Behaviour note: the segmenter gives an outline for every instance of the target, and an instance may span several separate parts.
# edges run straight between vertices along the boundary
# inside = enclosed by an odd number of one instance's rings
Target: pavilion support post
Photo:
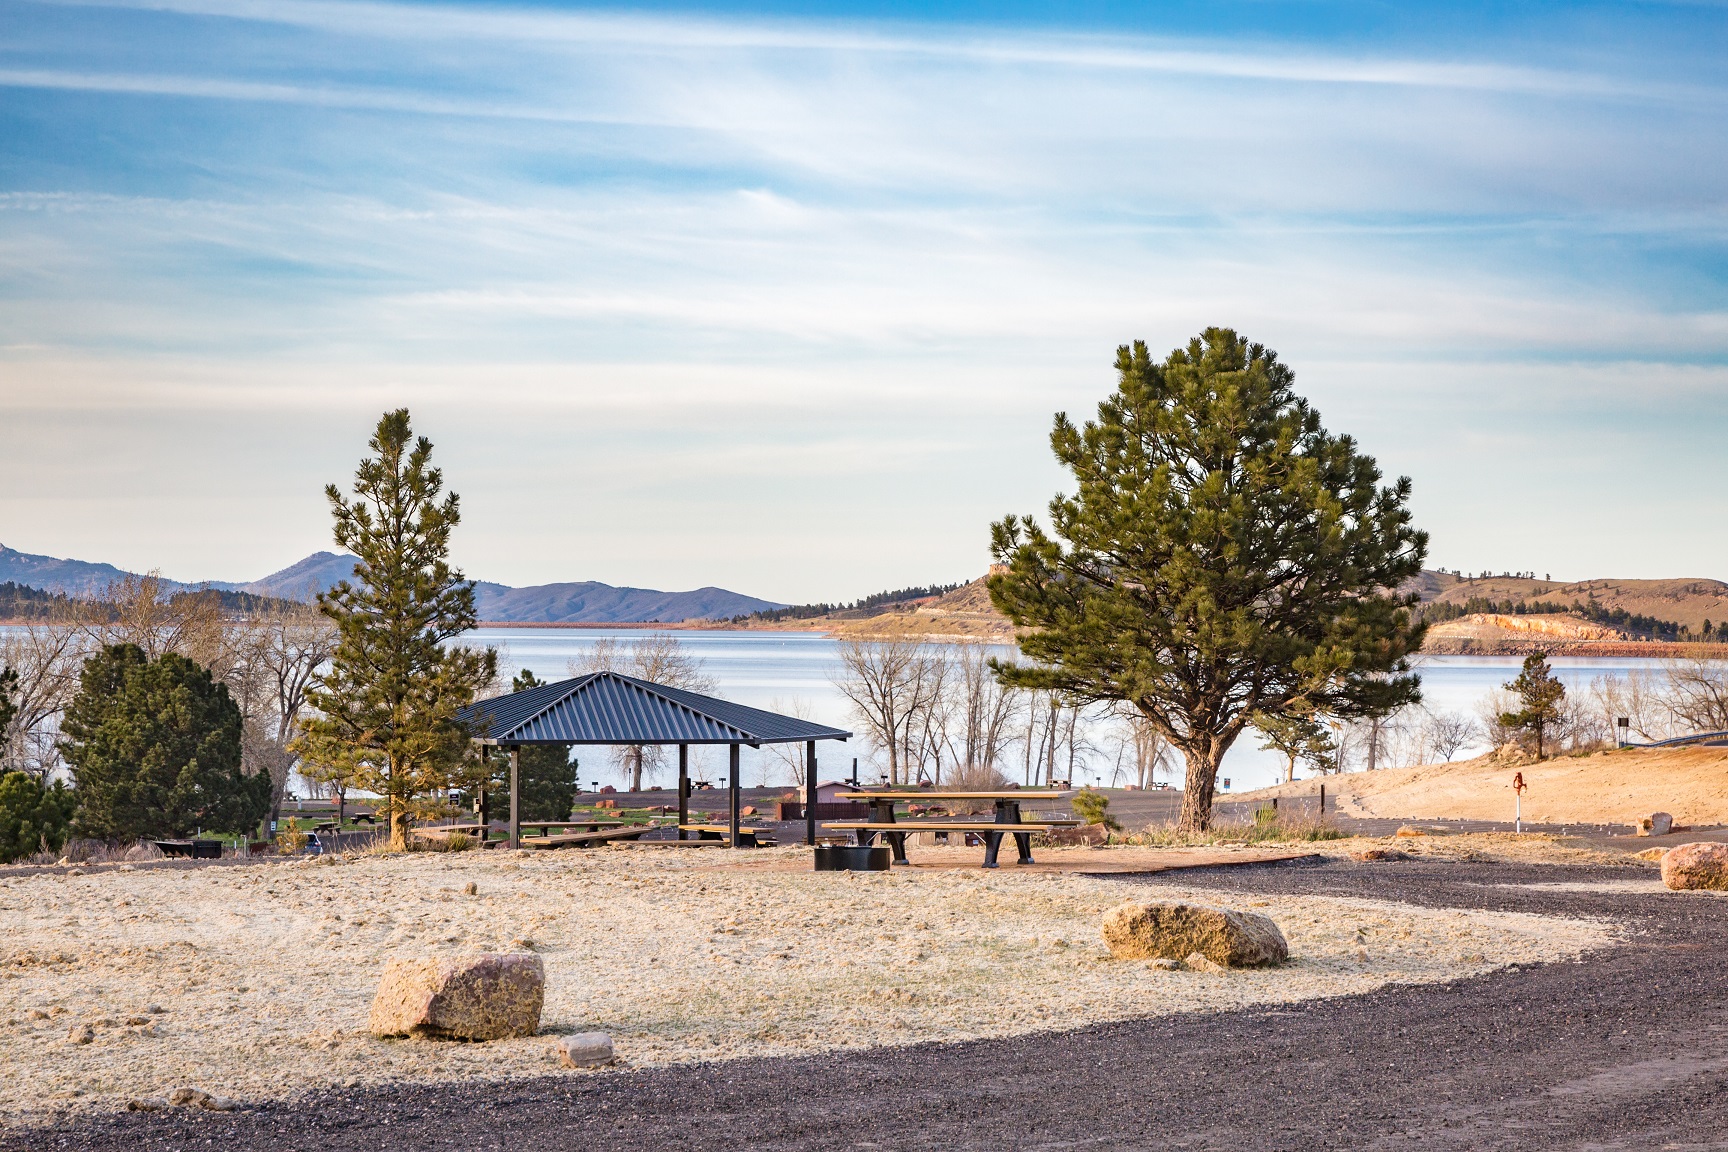
[[[520,756],[520,746],[512,745],[509,753],[510,783],[508,847],[517,850],[520,846],[519,772]]]
[[[686,841],[687,835],[684,826],[689,823],[689,800],[691,792],[689,776],[688,744],[679,744],[678,749],[679,777],[678,790],[678,825],[677,840]]]
[[[740,836],[740,744],[732,743],[729,747],[729,825],[731,847],[738,849]]]
[[[813,847],[816,842],[816,829],[815,806],[817,801],[818,781],[818,772],[815,741],[808,741],[806,751],[806,798],[804,808],[806,827],[806,844]]]

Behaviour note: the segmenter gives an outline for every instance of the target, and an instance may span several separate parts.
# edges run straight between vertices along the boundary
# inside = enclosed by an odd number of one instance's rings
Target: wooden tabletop
[[[1057,790],[1018,789],[998,791],[948,791],[916,790],[871,792],[863,791],[836,794],[838,799],[867,800],[888,799],[914,801],[928,799],[951,800],[994,800],[1053,799],[1067,796],[1068,792]]]

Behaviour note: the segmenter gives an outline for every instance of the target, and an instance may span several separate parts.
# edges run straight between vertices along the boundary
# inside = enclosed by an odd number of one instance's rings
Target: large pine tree
[[[270,809],[271,787],[268,775],[245,776],[241,767],[242,714],[224,684],[215,681],[207,669],[173,652],[151,659],[134,644],[108,646],[84,662],[79,689],[61,724],[61,751],[75,778],[76,834],[116,842],[190,834],[197,831],[250,832]]]
[[[1228,749],[1257,715],[1374,715],[1418,698],[1418,682],[1406,659],[1420,644],[1423,628],[1410,614],[1416,598],[1393,592],[1420,571],[1428,538],[1410,523],[1408,478],[1382,488],[1377,464],[1347,436],[1332,436],[1292,386],[1294,375],[1270,350],[1214,327],[1157,363],[1141,342],[1117,350],[1118,387],[1083,428],[1058,413],[1051,439],[1056,456],[1074,475],[1078,490],[1050,502],[1050,534],[1029,518],[1010,516],[993,526],[993,552],[1006,567],[988,580],[993,603],[1024,630],[1019,646],[1030,663],[999,665],[999,675],[1010,684],[1061,691],[1074,701],[1127,701],[1184,754],[1187,766],[1180,828],[1200,832],[1209,826],[1218,767]]]
[[[407,409],[384,414],[369,444],[374,456],[360,462],[351,501],[333,484],[326,490],[335,520],[335,542],[358,557],[354,582],[344,581],[319,597],[320,609],[337,624],[338,642],[330,667],[307,697],[317,714],[294,745],[314,774],[383,796],[388,811],[390,846],[405,848],[408,822],[420,801],[464,778],[471,734],[457,715],[495,677],[497,653],[447,643],[476,625],[473,584],[448,562],[450,535],[460,520],[457,494],[442,497],[442,473],[429,465],[433,446],[424,436],[414,440]]]

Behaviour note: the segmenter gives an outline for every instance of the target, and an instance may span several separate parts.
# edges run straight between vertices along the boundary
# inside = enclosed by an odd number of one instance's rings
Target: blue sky
[[[31,4],[0,0],[0,543],[195,578],[250,579],[329,543],[322,484],[347,478],[379,410],[409,404],[465,502],[458,557],[472,575],[516,584],[586,578],[666,588],[712,583],[782,600],[831,598],[982,571],[990,519],[1041,508],[1062,481],[1046,447],[1052,412],[1087,413],[1110,386],[1114,346],[1137,337],[1170,348],[1207,324],[1230,324],[1279,350],[1332,429],[1352,432],[1391,474],[1410,474],[1435,565],[1585,576],[1728,576],[1722,450],[1728,419],[1728,11],[1720,5],[1067,4],[642,6],[634,8],[239,0]]]

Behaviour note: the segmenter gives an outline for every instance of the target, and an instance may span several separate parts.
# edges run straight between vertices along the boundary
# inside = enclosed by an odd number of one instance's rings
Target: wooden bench
[[[731,834],[730,826],[721,824],[684,824],[679,826],[681,831],[698,833],[698,840],[711,840],[728,842]],[[773,846],[778,843],[768,835],[770,830],[745,827],[740,827],[738,835],[738,844],[742,847],[764,847]]]
[[[1032,834],[1081,825],[1078,819],[1038,819],[1016,822],[973,820],[848,821],[824,823],[824,828],[853,832],[859,845],[869,846],[879,834],[890,843],[895,864],[906,864],[905,839],[908,834],[920,832],[957,832],[978,834],[983,838],[985,849],[984,868],[997,868],[1000,843],[1005,835],[1012,835],[1019,850],[1018,864],[1035,864],[1031,851]]]
[[[626,825],[618,822],[620,826],[579,832],[523,837],[519,842],[520,847],[526,849],[549,849],[565,847],[588,847],[636,839],[659,826],[650,824]]]

